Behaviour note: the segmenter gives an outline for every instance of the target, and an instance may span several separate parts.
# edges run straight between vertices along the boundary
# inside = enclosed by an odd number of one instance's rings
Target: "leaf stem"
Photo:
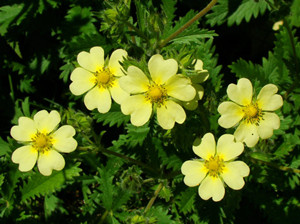
[[[218,1],[219,0],[212,0],[208,5],[197,14],[185,24],[180,28],[164,40],[162,42],[159,46],[161,48],[165,46],[169,41],[173,39],[181,33],[196,21],[207,13]]]
[[[147,213],[152,206],[157,197],[159,193],[162,189],[163,187],[163,183],[161,182],[158,186],[154,193],[153,197],[151,198],[146,207],[144,211],[144,213]]]

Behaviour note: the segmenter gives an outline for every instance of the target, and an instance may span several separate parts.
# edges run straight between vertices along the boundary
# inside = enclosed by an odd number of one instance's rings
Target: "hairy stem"
[[[153,196],[148,203],[144,211],[144,213],[148,212],[150,208],[151,208],[157,197],[159,193],[162,189],[163,187],[163,183],[160,183],[155,191]]]
[[[300,170],[298,169],[293,168],[279,165],[275,164],[276,163],[269,162],[262,160],[261,160],[257,158],[253,158],[252,156],[251,160],[254,162],[258,162],[263,163],[271,167],[278,169],[282,171],[286,171],[296,173],[300,173]]]
[[[212,0],[207,6],[196,15],[180,28],[179,29],[164,40],[162,42],[159,46],[161,48],[165,46],[169,41],[173,39],[181,33],[196,21],[203,16],[216,4],[218,0]]]

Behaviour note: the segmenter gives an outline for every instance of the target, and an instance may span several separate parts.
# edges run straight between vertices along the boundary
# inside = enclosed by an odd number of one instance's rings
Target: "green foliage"
[[[232,1],[228,0],[220,0],[218,5],[217,5],[212,9],[212,13],[208,14],[207,17],[208,18],[207,22],[212,26],[217,25],[215,24],[220,25],[226,22],[227,21],[228,26],[231,26],[235,24],[239,26],[244,19],[247,23],[248,22],[250,21],[252,17],[257,18],[259,14],[263,15],[266,11],[266,10],[270,8],[267,1],[261,0],[242,0],[244,1],[236,0]]]
[[[81,170],[78,166],[80,164],[76,164],[73,166],[65,168],[63,171],[53,171],[53,174],[49,177],[41,175],[42,174],[37,173],[31,176],[31,178],[23,187],[21,191],[22,192],[22,196],[21,201],[25,201],[29,199],[33,199],[36,197],[38,197],[46,195],[46,194],[54,192],[62,188],[66,181],[74,179],[72,178],[80,175],[79,174]]]

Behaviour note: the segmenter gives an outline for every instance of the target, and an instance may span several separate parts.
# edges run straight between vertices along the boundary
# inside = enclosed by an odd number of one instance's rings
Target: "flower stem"
[[[144,211],[144,213],[147,213],[152,206],[157,197],[159,193],[162,189],[163,187],[163,183],[160,183],[155,191],[153,196],[148,203]]]
[[[158,171],[150,166],[142,162],[126,156],[117,152],[106,149],[103,147],[97,147],[101,150],[100,151],[106,154],[108,154],[113,155],[128,161],[132,163],[136,164],[142,167],[143,167],[148,170],[155,173],[158,173]]]
[[[109,211],[107,210],[106,210],[101,217],[100,222],[99,220],[99,224],[105,223],[104,222],[107,216]]]
[[[196,15],[180,28],[179,29],[164,40],[162,42],[159,46],[161,48],[165,46],[169,41],[173,39],[181,33],[196,21],[203,16],[216,4],[218,0],[212,0],[209,4]]]
[[[265,164],[271,167],[278,169],[282,171],[286,171],[296,173],[300,173],[300,170],[298,169],[293,168],[284,166],[276,165],[278,164],[273,163],[258,159],[259,158],[255,158],[251,157],[251,160],[254,162],[260,162]]]

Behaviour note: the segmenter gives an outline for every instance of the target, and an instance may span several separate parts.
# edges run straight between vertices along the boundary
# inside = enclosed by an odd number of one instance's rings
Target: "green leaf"
[[[229,16],[228,21],[228,25],[231,26],[235,23],[237,24],[235,25],[239,25],[242,21],[244,19],[247,21],[245,22],[249,22],[252,17],[257,18],[260,12],[261,15],[265,13],[266,9],[268,9],[268,3],[264,0],[260,0],[256,1],[252,0],[243,0],[243,1],[237,9],[233,14]]]
[[[177,31],[180,28],[192,18],[197,14],[192,10],[190,10],[185,16],[180,18],[179,20],[175,22],[175,26],[172,28],[168,29],[164,29],[164,31],[162,35],[162,38],[165,38],[169,36],[173,33]],[[178,34],[177,38],[180,37],[185,36],[185,34],[196,27],[197,29],[197,24],[198,24],[197,22],[195,23],[179,35]]]
[[[115,125],[117,125],[117,127],[119,127],[123,124],[128,123],[129,119],[130,121],[130,117],[128,114],[127,116],[123,114],[120,110],[120,106],[116,104],[112,104],[110,111],[104,114],[102,114],[98,112],[93,112],[93,116],[95,120],[96,119],[97,122],[103,122],[103,125],[107,125],[108,123],[109,127],[111,127]]]
[[[6,155],[11,151],[8,143],[5,141],[0,137],[0,156]]]
[[[128,143],[129,147],[133,147],[132,148],[138,145],[141,146],[146,138],[150,130],[150,129],[147,124],[144,125],[140,127],[133,126],[135,125],[128,124],[126,128],[128,132]]]
[[[159,206],[157,207],[153,207],[148,211],[147,216],[148,217],[155,217],[156,221],[156,223],[163,224],[169,224],[176,223],[171,219],[171,215],[168,215],[168,209],[164,209],[163,207]]]
[[[108,210],[112,210],[114,201],[114,197],[116,188],[113,184],[114,175],[119,169],[122,165],[123,163],[120,159],[114,158],[108,161],[105,167],[99,168],[98,169],[100,177],[96,176],[94,177],[100,185],[100,186],[96,189],[101,191],[99,192],[102,192],[99,196],[101,200],[103,207]],[[122,204],[122,199],[119,203],[121,202]]]
[[[49,196],[46,195],[44,199],[44,207],[45,217],[47,218],[51,216],[51,214],[55,211],[58,206],[59,200],[60,202],[59,198],[58,198],[52,194]]]
[[[75,68],[74,65],[68,62],[68,63],[60,67],[61,72],[62,71],[59,77],[61,80],[62,78],[64,82],[65,82],[66,84],[69,79],[69,77],[71,73],[74,69]]]
[[[201,43],[201,41],[199,40],[206,38],[212,38],[217,35],[214,31],[205,29],[201,29],[196,31],[191,34],[187,34],[184,36],[179,35],[179,37],[175,38],[172,40],[170,41],[176,44],[184,44]]]
[[[207,21],[211,26],[220,25],[226,22],[226,18],[228,14],[229,9],[228,4],[228,0],[219,0],[217,4],[211,9],[211,13],[210,13],[206,15]]]
[[[292,5],[291,6],[291,23],[293,26],[300,27],[300,0],[294,0]]]
[[[18,16],[21,12],[23,10],[24,4],[16,4],[9,6],[10,5],[2,6],[0,9],[0,34],[3,35],[7,32],[7,29],[11,23],[16,21]]]
[[[66,168],[65,168],[61,171],[53,171],[52,175],[48,176],[44,176],[39,173],[34,174],[28,182],[29,183],[25,184],[21,191],[22,195],[22,197],[21,201],[25,201],[31,198],[39,197],[39,196],[48,194],[49,193],[56,191],[62,188],[68,179],[69,180],[73,179],[73,177],[79,176],[80,171],[82,170],[78,167],[81,163],[78,163],[73,166]]]
[[[180,199],[176,201],[176,203],[179,207],[181,213],[186,214],[190,212],[195,210],[194,204],[196,195],[197,195],[196,188],[187,188],[186,190],[182,192],[178,198]]]
[[[133,194],[129,191],[125,190],[119,188],[115,197],[114,198],[112,206],[112,210],[116,210],[121,208],[121,206],[125,204],[130,198],[132,195]]]
[[[167,21],[165,27],[165,29],[169,29],[172,26],[173,20],[175,16],[176,6],[175,8],[176,2],[175,0],[162,0],[162,6],[161,4],[162,9],[164,12],[166,16]]]

